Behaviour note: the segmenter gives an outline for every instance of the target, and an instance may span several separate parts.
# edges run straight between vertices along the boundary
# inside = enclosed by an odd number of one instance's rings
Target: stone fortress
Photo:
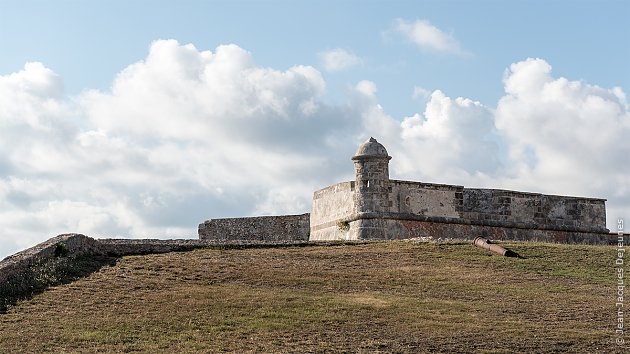
[[[551,242],[608,244],[610,239],[609,231],[606,227],[605,199],[573,197],[493,189],[466,188],[462,186],[395,180],[389,179],[389,162],[391,158],[384,146],[372,138],[359,146],[354,158],[355,180],[338,183],[314,192],[311,214],[220,219],[207,220],[199,226],[199,239],[212,241],[251,240],[272,242],[286,240],[321,241],[328,240],[381,240],[425,237],[449,239],[473,239],[478,236],[493,239],[542,241]]]
[[[439,240],[472,240],[478,236],[494,240],[519,240],[570,243],[617,244],[617,234],[611,234],[605,227],[606,212],[604,199],[572,197],[491,189],[466,188],[462,186],[393,180],[389,180],[389,156],[384,146],[372,138],[361,145],[353,158],[356,175],[355,180],[339,183],[314,192],[311,214],[216,219],[208,220],[198,226],[199,239],[96,239],[80,234],[63,234],[0,260],[0,313],[6,310],[6,306],[20,298],[27,298],[32,292],[30,283],[42,287],[58,284],[56,276],[65,274],[64,268],[87,258],[109,257],[182,251],[203,248],[277,247],[322,244],[339,241],[349,244],[377,240],[425,238]],[[42,277],[37,274],[43,269],[58,275]]]

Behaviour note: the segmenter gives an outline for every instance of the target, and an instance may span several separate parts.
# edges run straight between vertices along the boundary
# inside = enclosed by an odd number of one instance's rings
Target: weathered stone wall
[[[178,239],[165,240],[153,239],[95,239],[79,234],[67,234],[57,236],[35,246],[5,258],[0,263],[0,313],[5,312],[7,307],[17,301],[28,297],[51,286],[74,280],[78,277],[86,276],[106,264],[110,264],[117,257],[128,255],[133,255],[187,251],[199,248],[216,247],[222,248],[231,247],[278,247],[302,245],[309,242],[302,240],[218,240]]]
[[[198,232],[200,240],[217,240],[221,241],[240,240],[281,241],[285,240],[292,241],[308,240],[310,231],[309,225],[310,213],[296,215],[270,216],[253,217],[216,219],[208,220],[199,225]]]
[[[491,189],[474,189],[461,186],[392,180],[389,183],[387,198],[388,210],[378,212],[404,220],[418,216],[448,222],[533,230],[533,229],[588,233],[607,233],[606,225],[605,199],[572,197]],[[375,212],[363,211],[355,205],[356,183],[350,182],[343,182],[315,192],[311,217],[311,240],[343,240],[404,238],[404,236],[396,236],[394,230],[382,230],[383,225],[391,222],[380,223],[374,220],[357,222],[360,216]],[[433,235],[437,237],[447,237],[442,235]]]
[[[5,258],[0,263],[0,313],[5,312],[7,307],[19,300],[25,298],[50,286],[59,284],[71,277],[87,269],[82,261],[84,255],[89,257],[102,254],[102,249],[97,241],[83,235],[75,234],[66,234],[57,236],[35,246]],[[84,266],[76,266],[80,264]]]
[[[429,216],[454,217],[460,217],[463,201],[463,191],[464,187],[453,185],[438,184],[404,181],[390,180],[390,193],[389,197],[392,205],[391,212],[408,213]]]
[[[552,227],[545,229],[534,227],[521,227],[505,226],[505,223],[488,221],[473,221],[457,218],[431,217],[409,214],[383,213],[368,213],[355,215],[347,221],[350,226],[351,235],[358,235],[357,239],[378,239],[387,240],[417,238],[450,239],[473,240],[476,236],[497,240],[509,240],[566,243],[613,244],[615,240],[614,236],[606,232],[596,232],[585,229],[575,229],[563,227]]]
[[[465,188],[463,194],[463,208],[461,214],[461,218],[472,221],[496,221],[506,225],[523,228],[559,228],[569,230],[580,230],[592,232],[607,232],[606,227],[605,200],[601,199],[572,197],[490,189],[473,189]]]
[[[154,239],[99,239],[100,249],[105,255],[115,256],[136,255],[175,252],[188,251],[199,248],[208,247],[208,243],[202,240],[194,239],[172,239],[168,240]]]
[[[387,228],[396,236],[405,235],[401,238],[428,237],[448,239],[449,238],[471,240],[478,236],[494,240],[509,240],[543,242],[561,243],[608,244],[612,244],[614,241],[613,237],[606,233],[570,231],[571,230],[552,229],[524,228],[483,225],[468,223],[448,223],[432,222],[413,220],[393,220],[388,222]]]
[[[11,274],[17,273],[28,268],[34,264],[40,263],[59,258],[73,258],[79,256],[112,256],[117,257],[129,255],[136,255],[188,251],[200,248],[229,246],[242,247],[257,246],[261,245],[266,246],[300,245],[307,239],[249,240],[242,239],[226,240],[173,239],[96,239],[80,234],[63,234],[51,238],[30,248],[9,256],[0,261],[0,285]]]
[[[280,224],[289,226],[284,233],[292,236],[261,239],[257,238],[245,239],[241,238],[205,240],[193,239],[96,239],[80,234],[65,234],[56,236],[32,247],[0,260],[0,287],[12,275],[19,274],[27,270],[34,265],[39,265],[62,258],[71,259],[80,256],[111,256],[118,257],[122,256],[187,251],[199,248],[232,246],[237,247],[299,245],[308,241],[308,214],[294,216],[274,217],[272,218],[284,220],[276,224],[276,231],[280,228]],[[300,226],[296,233],[295,223],[299,221]],[[264,228],[264,224],[258,226]]]
[[[461,186],[401,181],[391,181],[390,185],[391,192],[389,198],[393,205],[390,211],[417,215],[459,218],[477,223],[487,221],[499,222],[504,226],[511,226],[523,228],[550,228],[550,227],[598,232],[606,232],[605,222],[605,199],[573,197],[492,189],[483,189],[465,188]]]
[[[37,263],[42,263],[59,258],[72,258],[83,255],[92,256],[118,256],[169,252],[178,251],[186,251],[198,248],[211,246],[214,244],[195,239],[160,240],[156,239],[96,239],[80,234],[65,234],[59,235],[32,247],[5,258],[0,263],[0,285],[4,282],[10,274],[20,273]]]
[[[64,234],[52,238],[44,242],[5,258],[0,263],[0,285],[6,280],[10,274],[18,273],[25,270],[37,262],[42,262],[59,257],[73,257],[86,254],[93,255],[104,253],[99,242],[86,236],[79,234]]]
[[[350,216],[355,213],[354,203],[355,181],[350,182],[342,182],[320,190],[315,192],[313,198],[312,211],[310,215],[310,240],[343,240],[349,237],[348,231],[349,231],[348,225],[339,221]]]

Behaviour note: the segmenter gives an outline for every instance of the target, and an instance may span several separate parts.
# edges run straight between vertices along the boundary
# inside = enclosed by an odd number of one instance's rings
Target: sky
[[[616,228],[618,218],[630,218],[630,116],[627,97],[630,87],[630,1],[209,1],[12,1],[0,0],[0,258],[62,233],[76,232],[95,237],[159,238],[197,238],[196,225],[210,218],[309,212],[313,190],[354,177],[351,157],[359,144],[374,135],[391,154],[390,178],[607,199],[607,228]]]

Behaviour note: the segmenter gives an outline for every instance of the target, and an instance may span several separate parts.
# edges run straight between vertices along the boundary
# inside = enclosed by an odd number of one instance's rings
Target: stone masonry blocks
[[[309,239],[310,229],[310,214],[276,216],[267,216],[240,218],[229,218],[208,220],[199,225],[198,231],[200,240],[247,240],[270,241],[296,241]]]

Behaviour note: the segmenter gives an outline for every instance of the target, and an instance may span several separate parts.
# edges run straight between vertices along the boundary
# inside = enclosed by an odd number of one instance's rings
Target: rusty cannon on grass
[[[472,243],[476,246],[488,250],[506,257],[519,257],[519,255],[515,252],[505,248],[497,244],[495,244],[486,239],[482,237],[476,237]]]

